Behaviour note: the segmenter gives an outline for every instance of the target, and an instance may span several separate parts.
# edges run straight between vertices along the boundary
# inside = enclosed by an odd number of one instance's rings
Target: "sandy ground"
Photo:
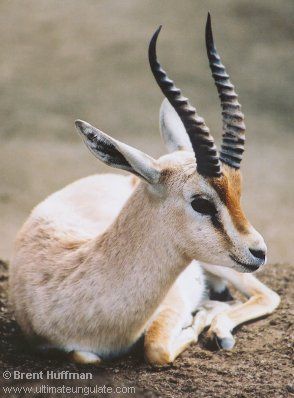
[[[11,386],[18,387],[27,386],[40,388],[44,384],[55,387],[65,385],[70,387],[79,386],[111,386],[115,392],[116,387],[135,387],[129,394],[105,394],[104,396],[168,397],[177,398],[205,397],[272,398],[289,397],[294,395],[293,364],[293,306],[294,302],[293,287],[293,267],[279,264],[268,266],[260,278],[282,296],[282,303],[276,312],[268,317],[242,326],[236,333],[236,347],[231,351],[215,351],[212,346],[208,345],[204,335],[199,344],[191,347],[177,359],[173,365],[161,368],[153,368],[144,363],[142,347],[138,347],[133,354],[116,362],[107,364],[100,368],[70,364],[63,358],[46,358],[35,355],[27,346],[16,324],[7,310],[7,266],[1,262],[0,271],[0,363],[1,371],[37,372],[51,370],[58,371],[67,370],[71,372],[89,372],[94,376],[90,382],[40,380],[36,381],[6,381],[0,376],[0,389]],[[2,389],[0,396],[21,397],[25,395],[4,395]],[[31,392],[29,396],[36,397],[44,397]],[[54,397],[59,396],[53,394],[45,396]]]

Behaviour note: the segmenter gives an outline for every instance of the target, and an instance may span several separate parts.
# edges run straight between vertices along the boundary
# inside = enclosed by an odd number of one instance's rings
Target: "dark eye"
[[[217,211],[213,203],[206,199],[200,197],[196,197],[192,200],[191,204],[192,208],[196,211],[202,214],[207,215],[215,215]]]

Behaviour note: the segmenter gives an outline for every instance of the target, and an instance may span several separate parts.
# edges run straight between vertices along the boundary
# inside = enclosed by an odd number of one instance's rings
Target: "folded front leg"
[[[202,314],[203,319],[201,323],[199,316],[199,324],[194,329],[193,324],[193,317],[189,314],[179,308],[164,307],[157,315],[146,332],[144,344],[145,354],[146,359],[150,364],[157,365],[163,365],[173,362],[177,356],[181,354],[190,344],[197,342],[198,337],[197,332],[205,326],[205,318]]]
[[[194,318],[181,307],[165,307],[159,312],[147,331],[145,335],[145,355],[148,362],[155,365],[164,365],[172,362],[190,345],[197,342],[199,336],[204,329],[209,326],[216,315],[230,307],[229,304],[210,300],[203,303],[203,305],[196,314]]]
[[[235,288],[248,297],[248,301],[231,307],[217,315],[212,321],[211,326],[208,332],[210,337],[215,337],[220,348],[229,349],[233,348],[235,341],[232,332],[235,327],[243,323],[272,313],[278,306],[280,302],[280,298],[278,294],[273,291],[257,279],[254,275],[250,274],[240,273],[234,270],[218,266],[208,265],[203,265],[204,268],[220,277],[225,279],[233,284]]]

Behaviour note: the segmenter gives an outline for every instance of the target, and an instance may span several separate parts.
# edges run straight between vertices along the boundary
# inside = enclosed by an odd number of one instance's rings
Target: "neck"
[[[119,296],[122,308],[118,309],[121,317],[125,315],[128,320],[128,326],[133,321],[137,328],[143,327],[150,318],[162,301],[171,286],[179,274],[189,263],[189,259],[184,256],[177,247],[172,231],[167,231],[166,220],[161,213],[160,200],[149,193],[147,187],[142,183],[137,188],[115,221],[107,231],[94,241],[93,262],[99,257],[99,278],[102,270],[104,289],[109,288],[110,301],[114,300],[117,306]],[[97,259],[95,268],[97,271]]]

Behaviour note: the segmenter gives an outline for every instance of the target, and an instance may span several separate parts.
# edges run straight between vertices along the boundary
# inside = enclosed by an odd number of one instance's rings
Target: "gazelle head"
[[[212,34],[210,16],[208,15],[206,27],[206,44],[209,63],[221,102],[223,122],[223,141],[219,155],[209,130],[205,122],[169,78],[157,60],[156,43],[161,27],[154,33],[149,46],[149,60],[152,72],[159,86],[166,97],[160,109],[160,122],[161,132],[169,153],[156,160],[138,150],[116,140],[85,122],[78,120],[76,125],[86,144],[95,156],[107,164],[131,172],[142,179],[144,192],[150,198],[149,202],[158,207],[158,217],[164,220],[164,228],[163,235],[172,237],[181,252],[189,258],[230,267],[242,272],[253,272],[266,262],[266,246],[262,237],[251,225],[244,214],[240,202],[242,183],[240,165],[244,149],[245,135],[244,117],[233,86],[216,50]]]

